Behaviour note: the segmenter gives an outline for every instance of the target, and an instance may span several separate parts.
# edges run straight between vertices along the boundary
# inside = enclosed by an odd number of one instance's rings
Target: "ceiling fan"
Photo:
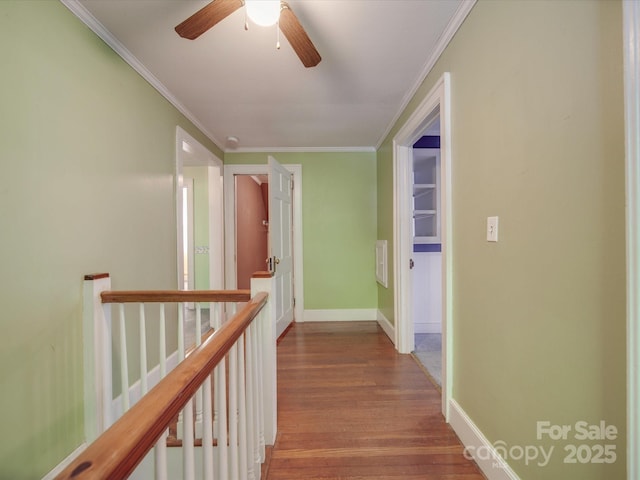
[[[245,5],[245,0],[214,0],[175,27],[176,32],[183,38],[194,40],[218,23]],[[286,1],[280,1],[278,26],[287,39],[306,68],[315,66],[321,61],[321,57],[294,13]]]

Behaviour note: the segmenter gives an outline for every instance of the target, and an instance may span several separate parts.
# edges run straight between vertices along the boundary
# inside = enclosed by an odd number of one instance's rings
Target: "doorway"
[[[412,278],[414,342],[415,348],[412,352],[427,371],[432,379],[438,386],[442,386],[442,268],[440,203],[439,199],[440,189],[440,118],[439,113],[412,146],[412,162],[413,204],[410,213],[413,219]]]
[[[411,267],[413,260],[414,230],[413,207],[413,146],[439,115],[440,121],[440,167],[438,175],[440,190],[437,196],[440,215],[441,275],[442,299],[441,370],[442,412],[448,422],[449,415],[449,401],[452,397],[452,308],[451,213],[451,129],[450,74],[445,72],[393,139],[394,199],[394,277],[395,281],[394,300],[395,334],[396,347],[400,353],[409,353],[414,350],[415,344],[413,316],[413,273]]]
[[[268,196],[268,175],[253,175],[239,174],[234,176],[235,180],[235,195],[236,265],[236,289],[250,289],[251,276],[254,272],[267,270],[266,260],[268,256],[268,229],[269,219]]]
[[[193,256],[193,286],[197,289],[224,289],[223,211],[222,161],[182,129],[177,126],[176,145],[176,202],[178,241],[178,288],[184,289],[183,280],[189,267],[185,263],[185,251],[189,250],[188,254]],[[192,222],[192,248],[188,248],[183,239],[189,238],[189,232],[184,232],[185,223]],[[191,219],[184,219],[184,212],[189,210]],[[189,193],[185,196],[181,193],[185,187]],[[189,205],[183,204],[186,199]]]
[[[223,204],[222,161],[181,128],[177,126],[176,135],[176,190],[177,256],[178,290],[224,290]],[[194,304],[185,304],[184,313],[185,345],[193,344],[196,338]],[[209,328],[209,312],[207,308],[202,308],[202,332]]]
[[[240,175],[256,176],[258,178],[268,174],[269,164],[237,165],[226,164],[224,168],[225,221],[225,279],[227,288],[235,288],[238,284],[237,272],[236,229],[235,221],[237,212],[236,197],[236,177]],[[292,234],[293,240],[293,287],[295,295],[294,310],[294,321],[303,322],[304,299],[303,282],[303,254],[302,231],[302,166],[298,164],[288,164],[283,166],[293,174],[293,217],[292,222],[293,230]],[[263,258],[262,263],[262,270],[267,269]]]

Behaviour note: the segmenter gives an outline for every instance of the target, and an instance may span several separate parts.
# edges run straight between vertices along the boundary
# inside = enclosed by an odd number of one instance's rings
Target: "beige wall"
[[[524,479],[625,479],[625,303],[624,136],[622,77],[622,18],[620,1],[502,1],[480,0],[472,11],[378,153],[378,237],[392,239],[391,139],[443,72],[451,72],[452,102],[454,398],[491,442],[504,441],[508,447],[530,445],[556,448],[548,467],[510,459],[509,464]],[[615,446],[617,459],[613,464],[563,464],[567,443],[581,444],[570,435],[567,442],[535,438],[538,420],[574,426],[577,421],[612,424],[618,429],[618,440],[604,442]],[[486,218],[494,214],[500,217],[500,242],[486,243]],[[393,291],[379,288],[380,309],[393,317]]]

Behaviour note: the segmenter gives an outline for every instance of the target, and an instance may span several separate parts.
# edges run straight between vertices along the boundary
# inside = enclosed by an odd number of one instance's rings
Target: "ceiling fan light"
[[[247,15],[255,24],[262,26],[270,26],[275,24],[279,20],[281,6],[280,5],[280,0],[245,0],[245,6]]]

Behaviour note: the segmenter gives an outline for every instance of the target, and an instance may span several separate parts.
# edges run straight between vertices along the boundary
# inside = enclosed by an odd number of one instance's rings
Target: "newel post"
[[[260,292],[265,292],[269,295],[268,300],[260,314],[263,344],[261,361],[263,366],[264,417],[265,443],[269,445],[274,445],[277,431],[277,389],[276,322],[275,301],[271,298],[275,291],[275,282],[272,274],[268,272],[255,272],[251,280],[251,297]]]
[[[110,277],[108,273],[85,275],[83,289],[83,342],[84,364],[84,417],[86,442],[92,442],[111,425],[112,386],[111,357],[111,325],[110,304],[102,304],[100,293],[111,289]]]

